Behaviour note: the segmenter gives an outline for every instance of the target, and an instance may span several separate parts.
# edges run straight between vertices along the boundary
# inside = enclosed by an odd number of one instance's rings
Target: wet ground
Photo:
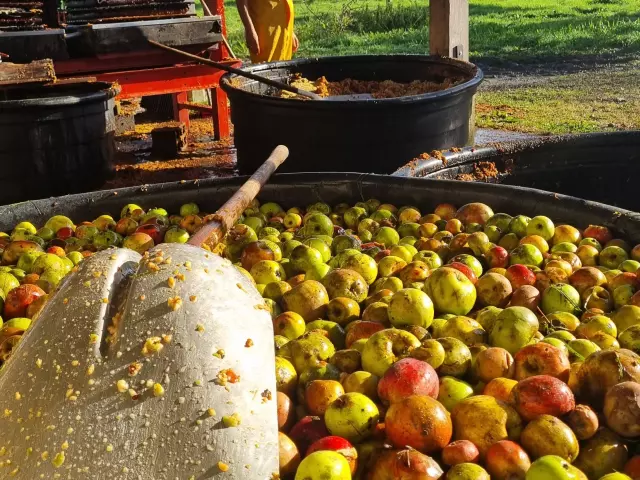
[[[157,158],[152,155],[151,131],[155,128],[173,125],[174,122],[138,122],[134,131],[129,131],[116,137],[116,173],[114,178],[105,184],[105,189],[109,189],[146,184],[220,177],[227,177],[235,175],[235,152],[231,139],[215,142],[212,122],[210,118],[192,118],[187,147],[176,158]]]
[[[147,184],[232,176],[236,175],[235,164],[235,152],[232,139],[224,141],[215,141],[213,135],[213,126],[210,118],[192,118],[187,148],[175,158],[154,158],[151,151],[151,132],[154,128],[170,125],[174,122],[138,122],[134,131],[129,131],[116,137],[117,154],[116,159],[116,176],[106,183],[104,188],[109,189]],[[535,137],[531,135],[507,131],[487,129],[479,129],[476,133],[476,144],[522,140]]]

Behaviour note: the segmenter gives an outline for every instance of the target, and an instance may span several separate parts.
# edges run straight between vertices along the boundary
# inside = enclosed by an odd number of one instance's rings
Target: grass
[[[515,61],[526,74],[526,64],[562,61],[581,61],[596,57],[629,57],[640,52],[640,0],[470,0],[470,60],[487,65],[512,65]],[[584,73],[555,77],[541,83],[503,88],[483,87],[478,96],[478,126],[538,133],[559,133],[640,128],[640,64],[636,64],[629,72]],[[296,28],[302,46],[297,55],[302,57],[335,55],[409,53],[423,54],[428,52],[428,3],[416,0],[294,0]],[[225,4],[230,43],[238,56],[247,57],[242,26],[233,0],[227,0]]]
[[[501,129],[543,134],[584,133],[599,131],[611,131],[631,129],[640,129],[640,84],[637,80],[640,71],[639,67],[627,71],[582,73],[553,77],[539,84],[500,88],[489,88],[478,93],[476,108],[476,122],[479,127]]]
[[[471,55],[473,59],[494,58],[516,61],[554,57],[612,54],[628,54],[640,51],[640,0],[470,0],[470,35]],[[414,0],[294,0],[296,29],[301,42],[300,56],[394,53],[424,53],[428,51],[428,6],[426,2]],[[225,2],[230,41],[235,49],[246,54],[241,24],[235,6],[235,0]]]

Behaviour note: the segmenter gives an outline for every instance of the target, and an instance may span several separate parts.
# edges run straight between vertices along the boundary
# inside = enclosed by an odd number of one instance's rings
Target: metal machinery
[[[212,113],[216,139],[229,137],[230,131],[227,98],[218,85],[223,71],[189,62],[169,52],[155,49],[147,44],[147,38],[232,65],[240,62],[230,58],[225,39],[224,0],[202,0],[206,16],[196,17],[194,0],[0,0],[0,51],[9,56],[10,61],[20,63],[46,58],[53,59],[56,76],[61,79],[75,77],[89,77],[101,81],[118,83],[121,91],[117,99],[127,99],[152,95],[169,94],[173,96],[174,118],[189,127],[189,109]],[[187,92],[199,89],[211,89],[212,107],[188,104]]]

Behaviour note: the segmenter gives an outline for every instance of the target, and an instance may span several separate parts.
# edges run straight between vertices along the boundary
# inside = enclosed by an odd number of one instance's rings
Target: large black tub
[[[484,202],[498,212],[532,215],[544,214],[556,221],[564,221],[580,227],[595,224],[607,225],[619,235],[640,244],[640,214],[580,199],[527,188],[503,185],[409,178],[355,173],[276,174],[260,194],[262,201],[276,201],[287,207],[322,201],[334,205],[340,202],[355,203],[372,197],[398,205],[415,205],[424,210],[433,209],[440,201],[460,205],[470,202]],[[195,201],[205,211],[215,211],[246,178],[237,177],[228,179],[214,179],[185,183],[170,183],[120,189],[116,191],[105,191],[74,195],[52,199],[25,202],[19,205],[0,207],[0,231],[11,230],[19,221],[29,220],[40,226],[53,214],[65,214],[77,221],[95,219],[99,214],[109,213],[117,217],[126,203],[135,203],[147,208],[161,206],[171,211],[177,211],[183,203]]]
[[[433,158],[411,162],[396,171],[394,175],[487,182],[531,187],[576,196],[640,212],[640,196],[637,191],[637,181],[640,177],[640,131],[621,132],[561,136],[509,143],[495,144],[453,151],[443,152],[445,161]],[[485,175],[495,168],[492,175]]]
[[[224,76],[220,84],[229,96],[240,174],[247,174],[255,170],[278,144],[288,145],[291,156],[282,171],[361,171],[379,173],[391,173],[408,159],[431,150],[472,144],[473,138],[471,122],[473,96],[483,77],[482,73],[476,66],[462,61],[437,57],[406,55],[387,56],[358,56],[318,58],[251,66],[246,69],[260,75],[287,82],[293,74],[299,73],[311,80],[324,76],[331,82],[347,79],[407,82],[414,80],[442,81],[447,78],[464,77],[467,81],[445,90],[421,95],[391,99],[352,101],[310,101],[274,97],[276,90],[263,84],[233,75]]]
[[[91,82],[93,83],[58,85],[7,90],[4,99],[0,99],[0,202],[6,203],[28,198],[44,198],[55,195],[92,190],[102,185],[113,169],[111,164],[114,151],[114,99],[118,90],[109,83]]]

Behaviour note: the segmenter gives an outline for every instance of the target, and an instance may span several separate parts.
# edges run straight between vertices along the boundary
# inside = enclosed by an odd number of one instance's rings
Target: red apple
[[[442,460],[444,464],[451,466],[462,463],[477,463],[479,459],[479,450],[470,440],[458,440],[451,443],[444,448],[442,452]]]
[[[310,445],[320,439],[329,436],[329,433],[325,425],[325,423],[320,417],[314,416],[305,416],[293,426],[289,433],[289,437],[295,442],[298,447],[299,451],[306,452]]]
[[[527,378],[518,382],[511,392],[510,398],[510,402],[524,420],[530,421],[541,415],[550,415],[559,417],[572,411],[575,407],[575,399],[573,393],[566,383],[554,377],[547,375],[539,375]]]
[[[569,283],[581,294],[589,288],[596,286],[601,286],[606,284],[607,280],[603,272],[594,267],[587,266],[577,269],[569,278]]]
[[[453,262],[445,266],[453,268],[461,272],[474,284],[478,281],[477,277],[471,268],[465,264],[458,262]]]
[[[511,284],[514,290],[524,285],[534,285],[536,281],[536,276],[529,268],[524,265],[518,264],[508,267],[505,275]]]
[[[338,436],[327,436],[312,443],[306,453],[307,456],[316,451],[334,451],[344,456],[349,464],[352,475],[355,473],[358,463],[358,454],[356,448],[347,440]]]
[[[74,236],[74,232],[72,228],[70,227],[62,227],[56,232],[56,236],[58,239],[65,240]]]
[[[607,243],[613,239],[613,235],[607,227],[594,225],[590,225],[583,231],[583,238],[593,238],[597,240],[603,246]]]
[[[371,471],[370,480],[437,480],[444,478],[444,472],[438,463],[430,457],[412,449],[404,450],[386,450],[380,453]]]
[[[143,224],[136,228],[135,233],[144,233],[150,236],[153,240],[155,245],[162,243],[163,241],[164,234],[160,226],[153,224]]]
[[[488,263],[490,268],[506,268],[509,262],[509,256],[508,251],[504,248],[500,246],[494,246],[484,255]]]
[[[262,260],[272,260],[276,261],[280,259],[277,258],[278,252],[274,251],[270,245],[263,241],[255,241],[246,245],[242,251],[241,258],[241,265],[245,270],[250,271],[254,264]]]
[[[439,381],[437,373],[429,363],[412,358],[404,358],[391,366],[385,373],[378,383],[378,395],[384,404],[391,404],[399,402],[412,395],[425,395],[434,398],[438,398],[439,386]]]
[[[636,455],[629,459],[624,468],[624,473],[633,479],[637,479],[640,478],[640,455]]]
[[[425,453],[437,452],[445,447],[450,441],[453,429],[450,414],[440,402],[428,396],[413,395],[397,403],[391,404],[385,416],[385,426],[388,440],[396,447],[411,447]]]
[[[62,247],[56,246],[50,246],[46,251],[46,253],[48,253],[56,255],[60,257],[65,257],[66,255],[65,251]]]
[[[19,317],[26,317],[27,308],[34,301],[46,293],[38,286],[30,284],[25,284],[14,288],[8,292],[4,304],[4,320]]]
[[[554,377],[566,382],[569,378],[570,366],[569,359],[563,351],[556,347],[547,343],[540,342],[535,344],[528,345],[519,350],[514,357],[515,379],[520,381],[529,377],[541,375],[546,375]]]
[[[488,450],[485,459],[485,466],[492,479],[497,480],[511,480],[524,479],[527,471],[529,470],[531,463],[529,457],[523,448],[515,442],[508,440],[500,440],[492,445]]]

